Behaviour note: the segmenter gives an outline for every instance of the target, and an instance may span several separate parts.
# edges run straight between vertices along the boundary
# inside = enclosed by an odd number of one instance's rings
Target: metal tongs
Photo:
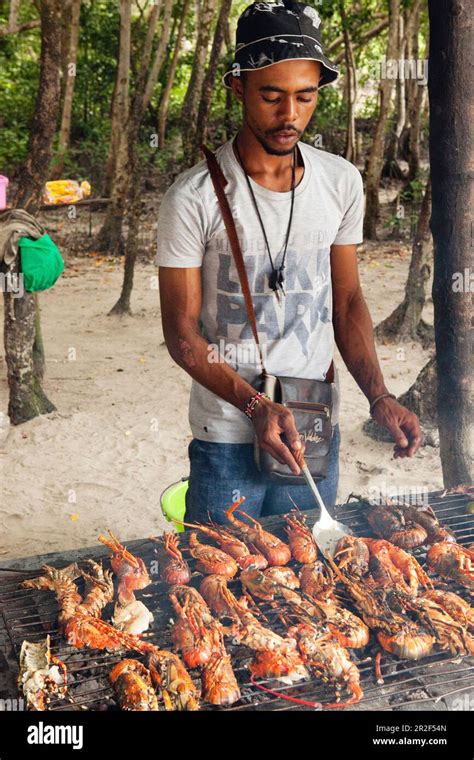
[[[303,457],[297,455],[296,459],[300,467],[305,479],[315,498],[316,503],[320,508],[320,516],[313,527],[313,536],[318,547],[325,557],[328,553],[333,556],[337,544],[340,539],[347,535],[352,535],[352,531],[346,526],[340,522],[333,519],[326,508],[315,482],[307,465]]]

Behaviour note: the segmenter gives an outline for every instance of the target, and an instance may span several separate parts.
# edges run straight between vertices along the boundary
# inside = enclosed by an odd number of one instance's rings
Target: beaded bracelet
[[[246,407],[245,412],[246,416],[251,420],[252,420],[255,409],[259,403],[262,398],[267,398],[265,399],[271,400],[270,396],[265,393],[259,392],[251,397]]]

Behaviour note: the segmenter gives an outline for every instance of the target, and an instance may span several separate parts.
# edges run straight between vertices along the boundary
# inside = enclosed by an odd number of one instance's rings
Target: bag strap
[[[214,187],[219,203],[230,243],[242,290],[249,320],[253,335],[258,348],[259,356],[263,374],[267,375],[257,329],[255,313],[243,257],[235,225],[230,207],[224,189],[228,182],[223,173],[219,165],[215,154],[204,145],[200,147],[206,157]]]
[[[220,207],[231,247],[245,301],[248,317],[252,331],[258,350],[263,374],[267,375],[257,329],[255,313],[243,256],[230,206],[224,189],[228,183],[223,173],[215,155],[206,145],[202,144],[201,149],[206,158],[213,184]],[[330,383],[334,382],[334,364],[332,361],[326,376],[326,382]]]

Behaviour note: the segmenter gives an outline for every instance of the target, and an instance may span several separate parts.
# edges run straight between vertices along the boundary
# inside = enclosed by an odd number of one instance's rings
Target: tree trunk
[[[41,318],[39,296],[37,292],[33,294],[34,298],[35,318],[34,317],[35,335],[33,345],[33,368],[35,376],[40,382],[44,379],[45,371],[45,354],[44,345],[41,322]]]
[[[427,90],[426,83],[419,82],[417,78],[409,78],[405,83],[406,95],[406,117],[400,140],[400,154],[408,163],[408,172],[405,178],[405,189],[409,186],[410,182],[418,177],[420,165],[420,145],[421,127],[426,101]],[[428,33],[427,31],[425,49],[422,55],[419,49],[419,36],[422,17],[421,12],[421,0],[417,0],[411,9],[406,10],[406,59],[415,61],[425,60],[428,48]]]
[[[347,160],[353,163],[357,162],[357,148],[355,118],[355,105],[357,98],[357,75],[354,54],[352,39],[350,34],[344,0],[340,0],[339,7],[343,29],[344,45],[344,51],[346,71],[347,122],[346,141],[344,155]]]
[[[366,238],[373,240],[377,238],[377,224],[380,214],[378,191],[383,164],[384,145],[387,119],[389,114],[393,91],[393,79],[381,77],[379,88],[380,104],[371,151],[369,155],[366,182],[366,208],[364,222],[364,234]],[[387,49],[387,60],[393,60],[397,58],[398,34],[398,21],[400,10],[400,0],[390,0],[389,8],[390,16]]]
[[[471,132],[471,116],[474,105],[474,84],[471,72],[472,44],[472,11],[469,4],[455,0],[429,0],[430,35],[429,76],[428,87],[430,107],[430,158],[432,178],[433,206],[431,225],[434,242],[434,274],[433,293],[438,380],[438,410],[441,460],[445,488],[473,482],[474,436],[473,394],[474,390],[474,343],[473,296],[470,281],[473,263],[471,208],[473,193],[472,165],[474,161]]]
[[[150,72],[149,67],[156,28],[162,4],[153,5],[149,14],[147,34],[143,50],[133,99],[129,109],[128,118],[121,131],[110,203],[104,224],[98,236],[97,245],[101,250],[106,250],[110,253],[124,251],[122,236],[122,228],[125,215],[130,206],[130,199],[133,195],[133,178],[137,163],[137,145],[141,123],[152,96],[165,56],[171,30],[173,0],[165,0],[162,29],[155,57]]]
[[[118,144],[120,136],[120,130],[118,126],[120,122],[118,108],[118,78],[118,74],[115,79],[111,102],[110,112],[109,115],[111,126],[108,154],[105,171],[105,175],[103,189],[103,193],[104,197],[110,197],[114,174],[115,172],[116,158],[118,150]]]
[[[139,159],[137,148],[140,127],[149,104],[165,58],[166,48],[170,38],[173,0],[165,0],[162,28],[160,38],[151,69],[149,68],[156,25],[155,6],[150,13],[147,37],[143,51],[133,100],[130,109],[130,114],[125,132],[127,149],[126,180],[123,184],[123,192],[129,211],[129,238],[125,253],[124,278],[120,297],[109,314],[131,314],[130,300],[133,284],[134,267],[137,254],[141,188],[141,177]]]
[[[140,213],[141,209],[141,192],[140,194],[141,183],[139,174],[135,173],[133,180],[134,190],[134,197],[131,203],[128,218],[128,231],[124,269],[124,275],[120,297],[110,311],[109,315],[118,315],[131,314],[131,295],[133,287],[134,277],[134,269],[139,247]]]
[[[61,0],[42,0],[40,8],[41,22],[41,50],[39,86],[30,134],[28,153],[26,160],[19,174],[18,190],[12,206],[22,208],[34,215],[40,205],[42,190],[48,171],[57,121],[60,96],[61,32]],[[53,411],[55,407],[45,395],[35,374],[33,347],[35,336],[35,320],[40,337],[39,320],[39,310],[35,310],[35,295],[25,292],[21,298],[13,298],[13,294],[4,292],[5,317],[4,328],[5,355],[9,388],[9,403],[8,412],[13,424],[19,424],[39,415]],[[36,353],[36,363],[39,374],[43,374],[42,354]],[[17,274],[20,264],[17,260]],[[41,349],[38,341],[37,348]]]
[[[419,417],[424,437],[424,445],[439,447],[437,400],[437,377],[436,360],[434,356],[420,372],[412,386],[397,399],[400,403],[415,413]],[[388,431],[370,418],[363,425],[364,432],[372,438],[379,441],[392,442],[392,437]]]
[[[181,122],[184,162],[184,166],[191,166],[194,147],[195,129],[197,121],[200,98],[205,74],[209,43],[211,35],[213,18],[217,0],[202,0],[199,19],[198,33],[192,70],[182,109]]]
[[[44,183],[47,177],[51,156],[54,137],[56,132],[60,94],[60,83],[61,45],[60,34],[61,0],[41,0],[41,39],[40,76],[39,87],[31,126],[27,159],[19,172],[18,189],[12,206],[26,209],[30,214],[35,214],[40,202]]]
[[[65,155],[69,147],[70,139],[72,108],[76,71],[76,66],[78,45],[80,22],[80,14],[81,0],[72,0],[70,8],[70,15],[68,19],[69,41],[65,63],[63,70],[65,78],[63,100],[63,106],[59,138],[58,154],[53,163],[52,169],[50,173],[52,179],[59,179],[63,172]]]
[[[405,175],[398,162],[401,136],[406,119],[406,104],[405,100],[406,84],[405,76],[397,76],[395,91],[396,95],[395,100],[396,104],[395,111],[395,117],[385,158],[385,164],[382,172],[384,176],[388,176],[397,179],[404,179]],[[408,58],[404,25],[404,19],[401,13],[399,17],[398,38],[398,58],[402,60]]]
[[[222,0],[219,15],[215,29],[213,42],[208,66],[202,87],[197,120],[197,125],[194,138],[194,148],[189,160],[192,165],[200,159],[200,145],[207,140],[207,127],[216,75],[225,35],[225,27],[232,3],[232,0]]]
[[[409,121],[408,144],[407,158],[409,167],[407,181],[410,182],[418,177],[420,169],[420,152],[421,126],[427,100],[427,85],[420,86],[416,81],[413,86],[416,88],[409,104],[410,112],[408,117]],[[429,47],[429,40],[427,36],[423,59],[427,58]],[[416,36],[416,45],[414,45],[414,55],[417,59],[419,55],[418,46],[418,40]],[[418,34],[419,24],[419,20],[418,22],[416,34]]]
[[[128,151],[126,128],[129,112],[130,59],[131,55],[131,16],[132,0],[120,0],[120,31],[119,56],[113,108],[110,151],[108,161],[108,172],[113,168],[113,179],[111,189],[111,201],[102,227],[95,242],[98,249],[117,255],[123,252],[122,225],[126,199],[122,191],[127,182],[127,173]]]
[[[174,81],[186,23],[190,0],[184,0],[181,19],[175,43],[174,51],[169,69],[165,86],[161,98],[159,108],[158,118],[159,148],[162,149],[165,147],[166,137],[166,128],[169,105],[170,97]]]
[[[405,296],[403,302],[382,322],[376,327],[375,332],[378,339],[385,342],[421,341],[425,349],[431,345],[433,338],[433,330],[421,318],[426,299],[426,289],[431,275],[432,257],[432,244],[430,228],[431,204],[431,183],[428,177],[413,244],[410,266],[405,288]]]
[[[15,298],[13,294],[4,291],[4,335],[5,355],[7,367],[7,377],[9,388],[9,397],[8,414],[13,425],[17,425],[27,421],[39,415],[54,411],[56,407],[47,398],[34,371],[33,354],[33,344],[35,336],[35,304],[34,295],[25,291],[23,297]]]
[[[8,29],[11,33],[17,26],[17,23],[19,11],[20,10],[21,0],[10,0],[9,14],[8,21]]]

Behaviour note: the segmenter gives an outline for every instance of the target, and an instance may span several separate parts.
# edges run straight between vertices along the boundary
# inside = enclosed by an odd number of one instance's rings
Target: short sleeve
[[[163,197],[158,213],[157,234],[157,252],[155,260],[156,266],[171,267],[201,267],[205,246],[205,233],[207,222],[204,205],[199,194],[189,178],[179,178],[176,182],[169,188]]]
[[[359,244],[363,243],[364,196],[363,183],[361,174],[357,168],[353,164],[349,164],[347,187],[346,205],[344,215],[333,243],[337,245]]]

